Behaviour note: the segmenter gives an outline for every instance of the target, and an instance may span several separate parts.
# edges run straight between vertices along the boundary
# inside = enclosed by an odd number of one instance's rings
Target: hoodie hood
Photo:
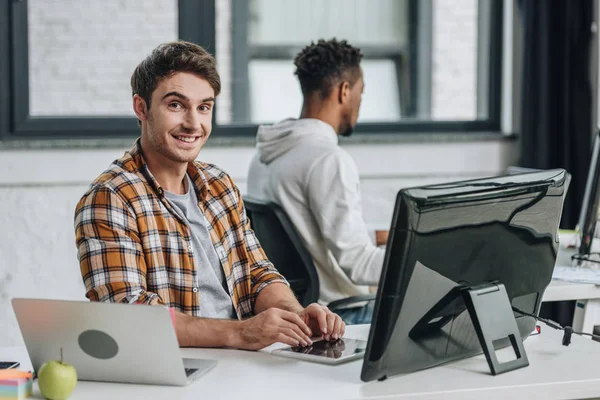
[[[338,141],[338,137],[332,126],[318,119],[287,119],[272,125],[263,125],[259,126],[257,136],[257,149],[259,154],[260,160],[263,164],[268,164],[279,157],[283,155],[299,144],[308,141],[313,143],[318,142],[332,143],[337,145]]]

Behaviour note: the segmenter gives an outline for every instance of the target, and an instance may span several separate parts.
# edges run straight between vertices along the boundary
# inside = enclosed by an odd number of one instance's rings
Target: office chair
[[[251,226],[255,233],[268,258],[288,281],[292,290],[303,307],[318,301],[319,295],[319,278],[311,256],[307,250],[291,221],[281,206],[273,203],[245,197],[244,201],[247,215],[250,220]],[[375,294],[354,296],[331,302],[327,307],[332,311],[357,303],[375,300]]]

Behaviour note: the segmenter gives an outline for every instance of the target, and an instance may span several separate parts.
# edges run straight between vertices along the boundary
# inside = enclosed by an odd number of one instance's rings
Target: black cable
[[[582,336],[589,336],[594,339],[600,341],[600,335],[574,331],[572,327],[568,326],[564,327],[555,322],[523,311],[513,306],[512,309],[513,311],[523,315],[531,317],[538,321],[542,322],[554,329],[561,330],[564,332],[562,343],[564,346],[568,346],[571,342],[571,337],[573,333]]]
[[[600,256],[600,253],[596,252],[591,252],[593,253],[579,254],[575,254],[571,255],[571,260],[574,261],[578,261],[579,263],[584,262],[600,263],[600,259],[598,260],[591,259],[590,257],[594,256]]]

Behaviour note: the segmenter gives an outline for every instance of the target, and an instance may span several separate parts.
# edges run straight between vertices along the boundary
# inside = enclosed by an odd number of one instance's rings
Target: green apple
[[[41,394],[47,399],[52,400],[63,400],[67,399],[74,389],[77,382],[77,374],[75,369],[72,365],[59,361],[49,361],[42,365],[37,375],[38,377],[38,383]]]

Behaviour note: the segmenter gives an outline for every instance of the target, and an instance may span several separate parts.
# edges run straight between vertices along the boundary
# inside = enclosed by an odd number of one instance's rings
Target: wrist
[[[241,348],[243,343],[242,336],[242,332],[244,325],[244,321],[227,321],[229,326],[227,326],[222,335],[224,347]]]
[[[291,307],[293,308],[289,310],[292,312],[298,314],[302,313],[305,309],[305,308],[298,304],[297,306]]]
[[[278,308],[297,314],[299,314],[304,311],[304,307],[296,301],[285,301],[287,302],[282,302]]]

